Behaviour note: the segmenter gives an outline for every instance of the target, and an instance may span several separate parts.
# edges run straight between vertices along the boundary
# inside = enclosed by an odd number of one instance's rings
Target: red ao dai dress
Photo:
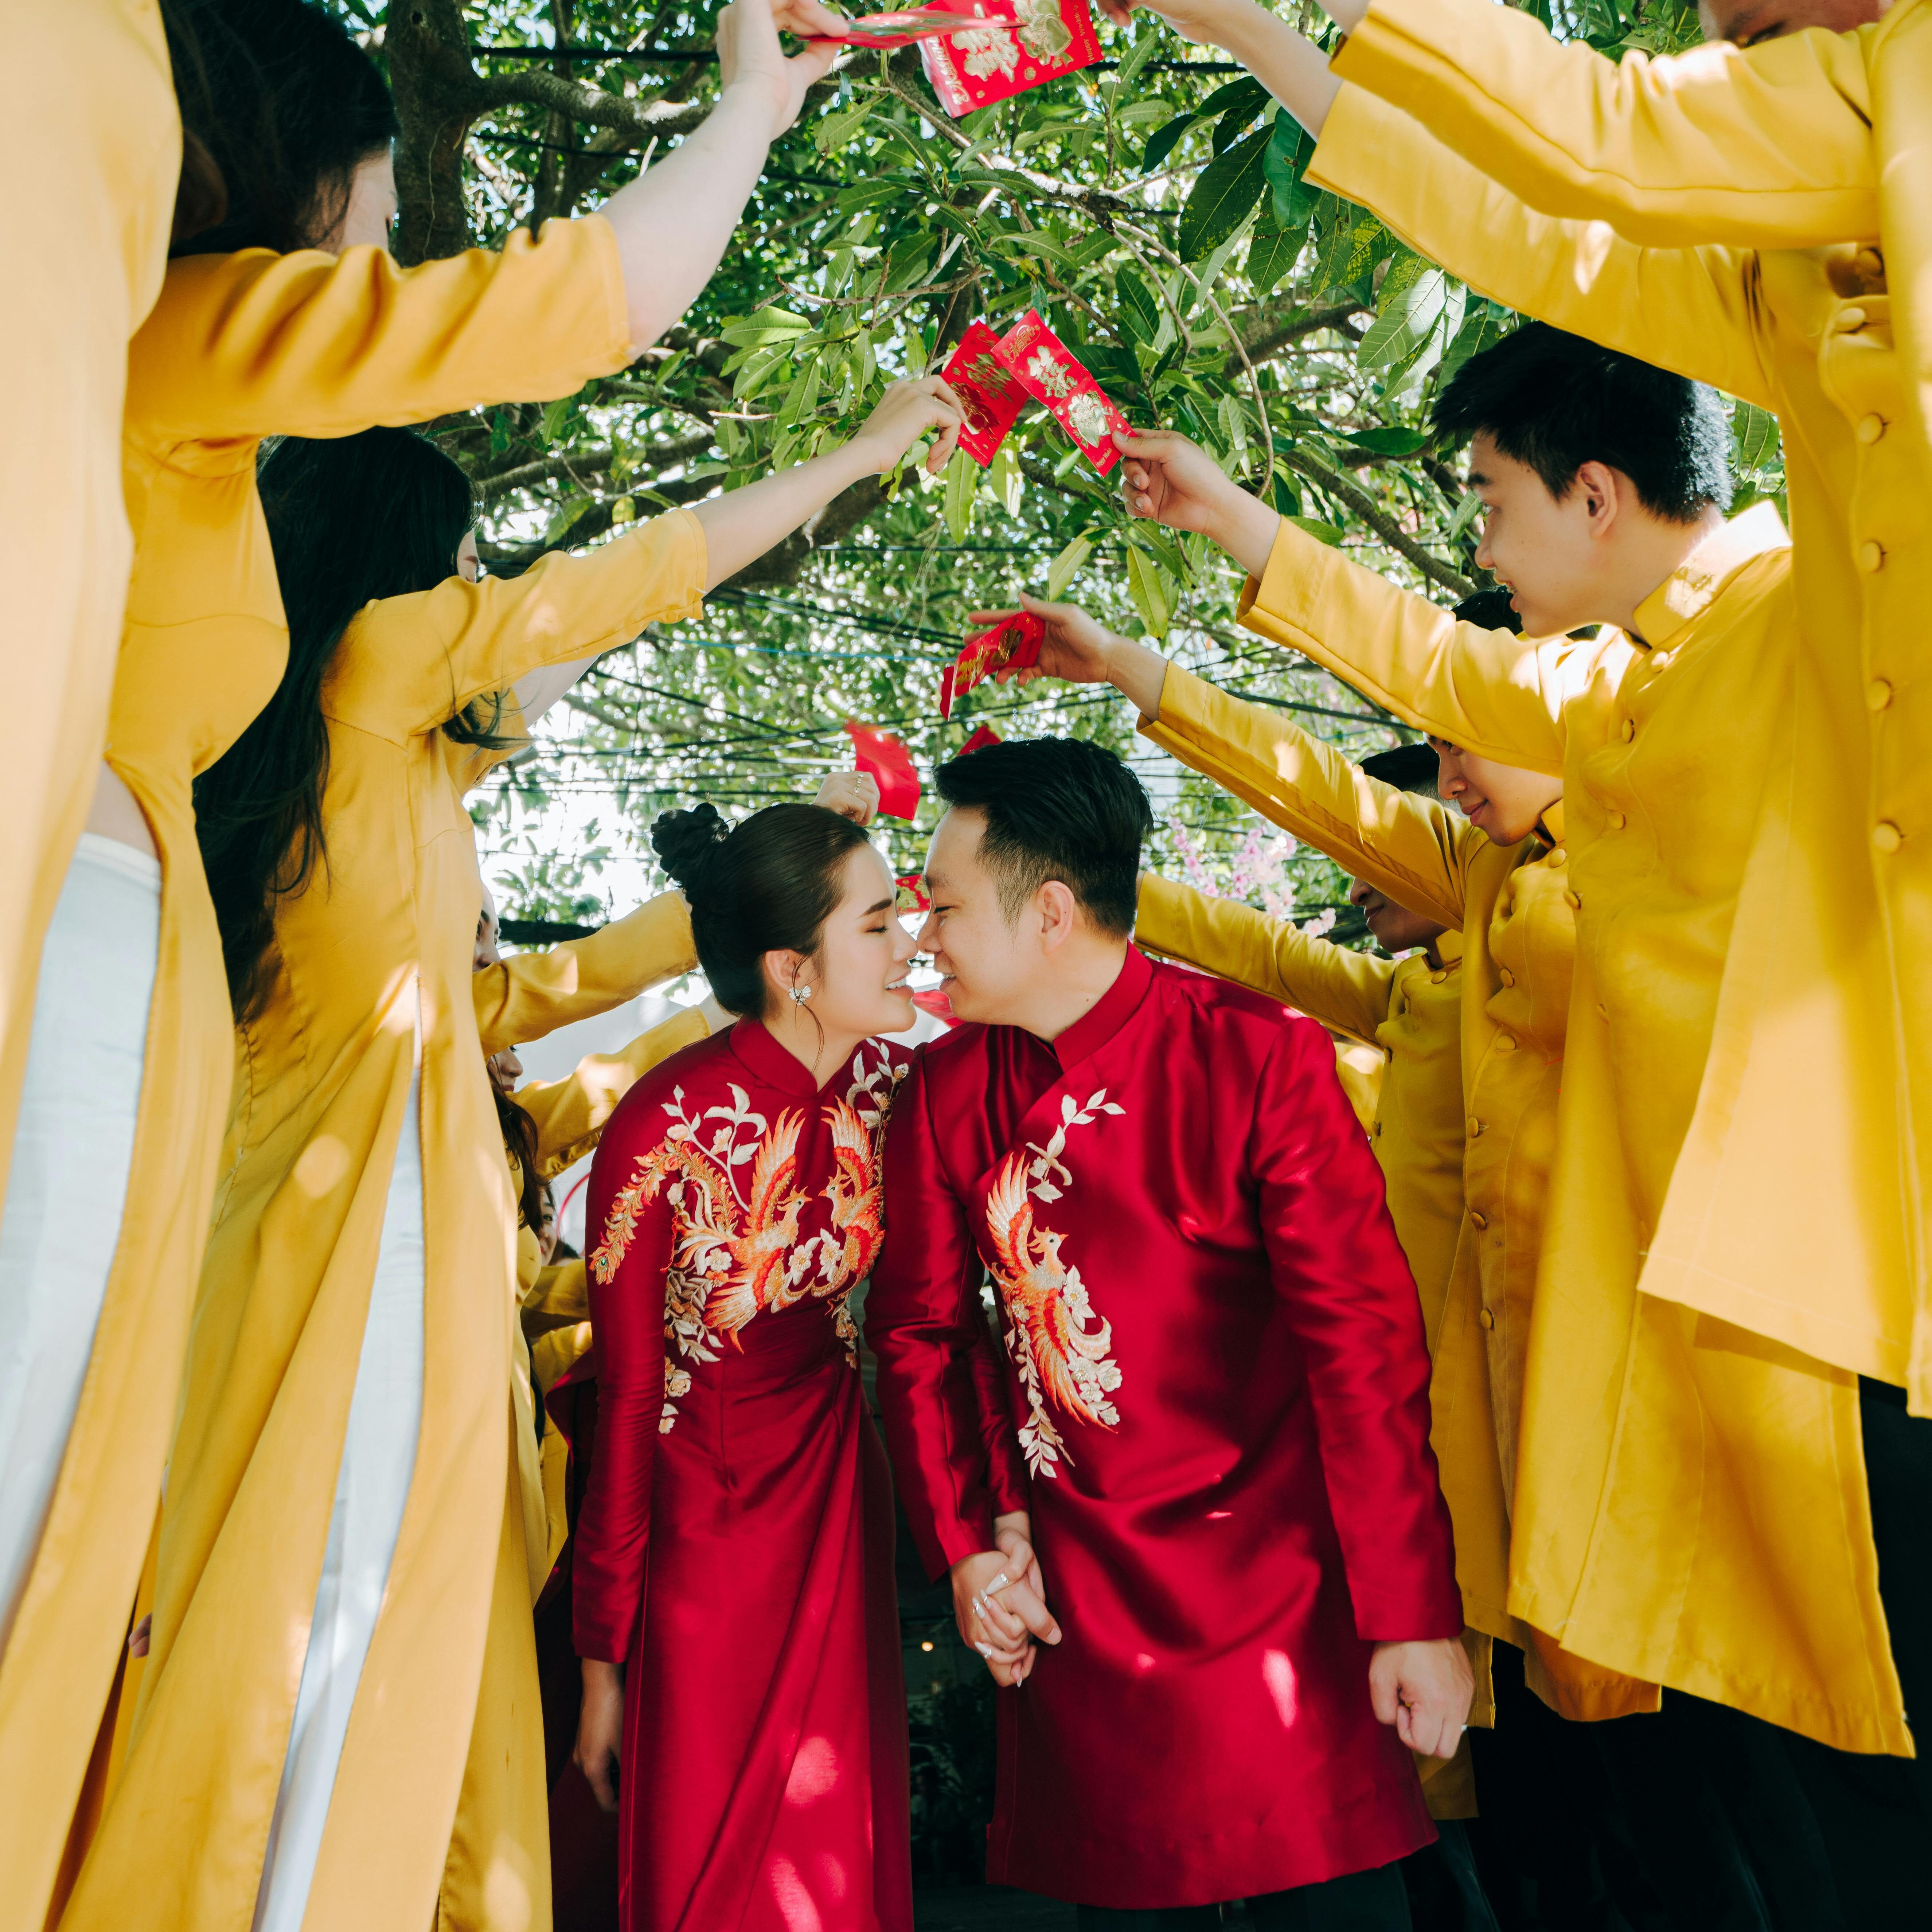
[[[605,1130],[589,1185],[590,1298],[599,1358],[599,1428],[574,1558],[575,1630],[580,1654],[626,1664],[620,1801],[623,1932],[911,1932],[908,1748],[888,1468],[862,1393],[849,1294],[868,1274],[883,1237],[881,1150],[886,1120],[909,1056],[891,1044],[868,1040],[822,1089],[758,1022],[747,1019],[663,1062],[631,1090]]]

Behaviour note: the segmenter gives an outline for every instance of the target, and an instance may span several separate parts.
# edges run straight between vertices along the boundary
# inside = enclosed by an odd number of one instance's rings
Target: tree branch
[[[1388,516],[1358,483],[1299,449],[1277,452],[1278,463],[1316,483],[1343,502],[1385,543],[1406,557],[1432,581],[1454,592],[1460,600],[1474,593],[1477,585],[1432,555]]]
[[[473,77],[467,104],[474,118],[506,106],[521,104],[542,107],[570,119],[612,130],[638,145],[692,131],[706,118],[712,109],[705,101],[673,103],[658,98],[642,100],[619,95],[534,68],[518,74]]]

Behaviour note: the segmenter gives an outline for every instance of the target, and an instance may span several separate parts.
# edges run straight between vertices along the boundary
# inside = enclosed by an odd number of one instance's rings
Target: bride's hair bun
[[[652,824],[650,838],[664,872],[691,897],[710,862],[731,831],[712,805],[705,802],[688,809],[664,812]]]
[[[789,802],[766,807],[731,826],[709,802],[659,815],[650,836],[663,871],[684,890],[690,904],[693,939],[700,966],[719,1004],[739,1015],[761,1016],[768,998],[761,960],[768,951],[816,953],[825,921],[840,902],[848,856],[869,843],[863,828],[836,812],[813,804]]]

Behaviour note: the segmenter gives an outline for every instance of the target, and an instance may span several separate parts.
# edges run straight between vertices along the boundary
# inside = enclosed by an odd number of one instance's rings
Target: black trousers
[[[1250,1923],[1259,1932],[1411,1932],[1412,1922],[1406,1889],[1399,1864],[1391,1864],[1246,1901]],[[1217,1932],[1222,1921],[1219,1905],[1136,1910],[1083,1906],[1078,1907],[1078,1932]]]
[[[1925,1720],[1916,1760],[1840,1752],[1792,1734],[1785,1738],[1790,1761],[1809,1798],[1828,1850],[1846,1920],[1856,1932],[1918,1932],[1928,1921],[1924,1870],[1928,1848],[1932,1846],[1932,1419],[1910,1418],[1903,1388],[1861,1378],[1861,1420],[1882,1599],[1908,1717]]]

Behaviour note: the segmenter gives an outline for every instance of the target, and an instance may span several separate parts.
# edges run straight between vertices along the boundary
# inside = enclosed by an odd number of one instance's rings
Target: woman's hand
[[[964,416],[962,400],[940,376],[929,375],[893,382],[855,435],[850,447],[867,470],[883,475],[896,466],[920,436],[936,429],[942,433],[925,460],[924,468],[935,476],[944,469],[956,448]]]
[[[1027,1523],[1024,1514],[1000,1518],[995,1538],[1010,1546],[972,1555],[953,1565],[951,1573],[957,1627],[964,1641],[982,1654],[994,1680],[1004,1688],[1022,1684],[1032,1668],[1035,1640],[1052,1645],[1060,1642],[1061,1630],[1045,1603],[1039,1568],[1028,1538],[1016,1527]]]
[[[1102,13],[1116,26],[1126,26],[1132,12],[1139,8],[1159,14],[1184,38],[1196,44],[1226,45],[1224,37],[1234,31],[1233,22],[1244,13],[1255,11],[1254,0],[1098,0]]]
[[[1046,628],[1040,656],[1034,666],[996,673],[996,681],[1026,684],[1042,676],[1079,683],[1110,682],[1150,719],[1158,718],[1168,661],[1144,644],[1110,632],[1078,606],[1045,602],[1022,592],[1021,610],[1042,620]],[[976,628],[1000,622],[1018,612],[973,613],[968,621]]]
[[[1130,515],[1178,530],[1205,534],[1251,573],[1258,575],[1264,571],[1280,525],[1276,513],[1225,476],[1217,463],[1198,446],[1175,432],[1156,431],[1140,435],[1115,432],[1114,443],[1128,460],[1121,466],[1123,498]]]
[[[1402,1744],[1425,1756],[1445,1759],[1456,1751],[1473,1698],[1474,1677],[1468,1657],[1460,1638],[1379,1643],[1372,1654],[1369,1682],[1375,1714],[1382,1723],[1394,1725]]]
[[[870,825],[879,808],[879,792],[876,779],[871,774],[855,771],[830,773],[820,784],[812,802],[814,805],[835,812],[862,826]]]
[[[811,40],[802,53],[788,58],[783,53],[778,35],[782,28],[802,36],[837,33],[843,23],[814,0],[732,0],[717,18],[716,43],[722,89],[751,88],[769,96],[772,110],[770,138],[775,140],[796,121],[808,89],[830,70],[842,48],[828,40]]]
[[[621,1673],[616,1664],[587,1658],[582,1660],[583,1695],[573,1760],[588,1781],[601,1808],[608,1814],[616,1810],[623,1713],[623,1688]]]

